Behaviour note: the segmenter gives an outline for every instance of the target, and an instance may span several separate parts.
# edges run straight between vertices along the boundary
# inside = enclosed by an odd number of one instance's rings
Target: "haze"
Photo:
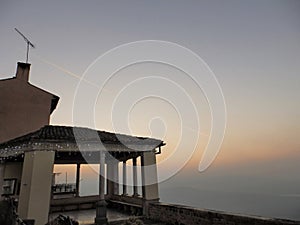
[[[179,172],[160,184],[161,201],[175,202],[200,207],[240,213],[296,219],[300,221],[300,138],[300,107],[299,103],[300,89],[300,1],[292,0],[204,1],[51,1],[17,1],[5,0],[0,3],[1,50],[0,71],[0,79],[15,76],[16,62],[25,60],[26,44],[14,30],[15,26],[26,35],[37,47],[30,51],[31,74],[29,82],[60,96],[60,102],[51,119],[51,124],[85,126],[109,131],[161,138],[167,143],[159,157],[159,174],[162,176],[179,168]],[[213,71],[223,91],[227,110],[227,125],[223,143],[217,157],[209,168],[202,173],[198,172],[198,165],[208,140],[211,127],[211,119],[208,104],[204,94],[179,70],[170,66],[154,63],[146,63],[130,66],[118,72],[105,86],[105,90],[96,102],[92,102],[94,118],[83,105],[74,105],[74,97],[79,96],[87,105],[91,98],[99,94],[99,88],[103,83],[91,80],[81,82],[89,91],[82,93],[76,92],[76,88],[87,67],[102,54],[120,45],[141,40],[161,40],[176,43],[189,49],[201,57]],[[197,114],[188,109],[180,116],[169,102],[153,98],[141,101],[129,112],[131,102],[152,91],[163,96],[168,93],[176,99],[175,106],[182,107],[186,102],[172,84],[159,79],[145,80],[133,84],[126,89],[126,94],[117,95],[130,81],[149,76],[162,76],[182,86],[192,98]],[[97,185],[91,170],[85,169],[87,178],[82,181],[81,194],[96,192]],[[73,168],[55,168],[61,171],[68,171],[71,180]],[[181,158],[187,158],[188,162],[184,165],[178,163]],[[182,120],[185,126],[181,127],[180,118],[183,114]],[[107,76],[99,71],[99,78]],[[168,157],[174,157],[170,161],[163,163]],[[77,110],[75,114],[79,116],[74,118],[74,106]],[[199,133],[199,140],[194,143]],[[115,111],[111,112],[113,106]]]

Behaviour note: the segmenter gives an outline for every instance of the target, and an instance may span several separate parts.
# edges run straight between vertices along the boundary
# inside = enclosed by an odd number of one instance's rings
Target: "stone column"
[[[123,195],[127,195],[127,175],[126,164],[126,160],[124,160],[123,163]]]
[[[138,192],[137,179],[137,159],[135,156],[133,159],[133,196],[138,196]]]
[[[119,193],[119,171],[118,165],[119,161],[115,160],[111,160],[107,165],[107,178],[108,176],[107,185],[107,193],[109,197],[112,197],[114,195],[118,195]]]
[[[108,223],[107,218],[106,214],[107,216],[106,206],[107,204],[105,200],[104,190],[105,186],[105,155],[104,151],[100,151],[100,157],[99,176],[99,199],[96,205],[96,213],[95,224],[98,225],[107,225]]]
[[[76,176],[76,197],[79,197],[79,193],[80,179],[80,163],[77,163]]]
[[[114,193],[114,186],[113,177],[114,179],[113,174],[114,176],[113,171],[114,173],[113,168],[113,163],[114,162],[110,161],[108,162],[107,163],[107,196],[110,198]]]
[[[113,160],[113,169],[114,185],[113,183],[114,187],[113,194],[115,195],[119,195],[119,161],[115,160],[114,162]]]
[[[141,158],[142,180],[143,203],[143,213],[144,215],[148,215],[148,206],[150,202],[158,202],[159,200],[158,185],[157,175],[156,156],[154,151],[150,151],[152,152],[144,152]]]
[[[19,201],[18,212],[21,219],[34,219],[36,225],[40,225],[48,223],[48,218],[50,206],[51,191],[52,179],[53,168],[55,153],[54,151],[32,151],[30,152],[26,152],[25,154],[22,173],[21,184],[21,188],[20,192]]]
[[[0,199],[2,199],[3,189],[4,180],[5,168],[5,164],[1,162],[0,163]]]

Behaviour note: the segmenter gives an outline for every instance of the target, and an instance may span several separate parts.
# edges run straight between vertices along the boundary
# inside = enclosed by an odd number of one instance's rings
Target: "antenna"
[[[29,41],[25,36],[26,35],[23,35],[16,27],[15,30],[17,32],[23,37],[27,44],[27,48],[26,59],[26,63],[28,63],[29,49],[29,47],[35,48],[36,47],[32,44],[33,43]]]

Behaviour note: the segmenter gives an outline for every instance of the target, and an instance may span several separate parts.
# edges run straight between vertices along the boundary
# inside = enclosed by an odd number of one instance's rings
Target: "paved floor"
[[[73,219],[78,221],[80,225],[85,225],[94,223],[95,215],[96,215],[96,211],[95,209],[91,209],[89,210],[71,211],[67,212],[63,212],[50,214],[50,220],[54,219],[55,218],[59,215],[61,214],[67,216],[68,216]],[[107,215],[108,221],[112,221],[119,220],[129,219],[131,216],[128,214],[123,213],[112,209],[108,209],[107,211]]]

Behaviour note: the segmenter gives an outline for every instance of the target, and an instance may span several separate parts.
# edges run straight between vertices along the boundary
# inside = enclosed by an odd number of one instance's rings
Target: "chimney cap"
[[[29,73],[31,64],[22,62],[18,62],[17,65],[16,78],[20,80],[22,80],[28,82],[29,78]]]
[[[19,68],[19,66],[23,69],[30,68],[31,64],[29,63],[19,62],[17,63]]]

